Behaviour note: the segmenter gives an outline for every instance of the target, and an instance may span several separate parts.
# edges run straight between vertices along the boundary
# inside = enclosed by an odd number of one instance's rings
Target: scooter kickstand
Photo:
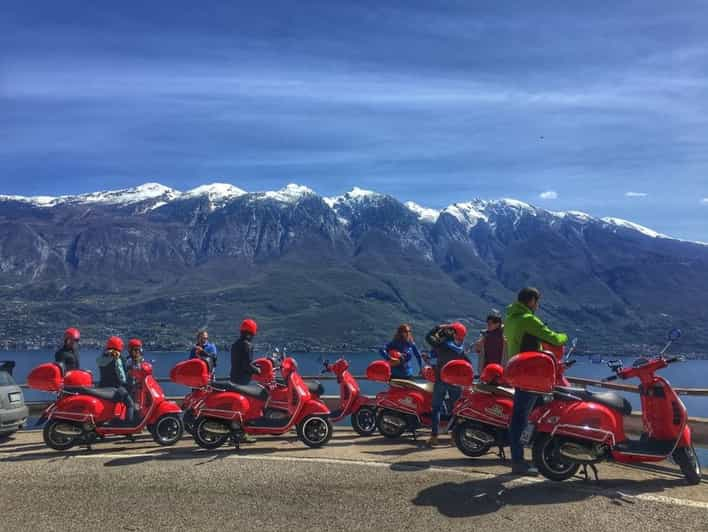
[[[500,445],[498,454],[501,461],[505,462],[507,459],[505,452],[504,447],[501,446]]]
[[[588,466],[592,470],[595,478],[595,481],[599,481],[598,471],[595,465],[593,464],[583,464],[583,469],[584,481],[586,482],[590,481],[590,479],[588,471]]]

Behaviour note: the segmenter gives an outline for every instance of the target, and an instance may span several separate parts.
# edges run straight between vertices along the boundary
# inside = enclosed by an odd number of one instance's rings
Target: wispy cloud
[[[625,197],[632,198],[643,198],[648,196],[648,193],[642,192],[636,192],[630,191],[625,193]]]
[[[708,205],[708,197],[701,199],[701,204]]]
[[[559,196],[557,192],[552,190],[547,191],[543,192],[538,196],[542,199],[547,200],[554,200],[558,198]]]

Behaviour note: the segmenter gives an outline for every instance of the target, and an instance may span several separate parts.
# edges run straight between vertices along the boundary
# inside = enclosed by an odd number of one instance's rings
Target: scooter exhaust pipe
[[[82,430],[78,426],[71,424],[58,424],[55,429],[55,432],[63,436],[67,436],[74,437],[82,435]]]
[[[604,453],[602,447],[597,445],[585,445],[573,442],[567,442],[560,445],[559,452],[562,457],[578,463],[592,463],[602,459]]]
[[[225,435],[231,433],[231,429],[227,426],[221,423],[213,421],[209,421],[204,424],[204,429],[208,432],[215,434]]]

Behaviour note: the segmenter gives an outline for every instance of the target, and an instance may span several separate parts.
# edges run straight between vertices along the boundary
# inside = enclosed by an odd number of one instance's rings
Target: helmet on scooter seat
[[[283,361],[281,365],[281,373],[284,379],[287,379],[297,368],[296,360],[290,357],[286,357]]]
[[[131,351],[135,349],[139,349],[141,352],[143,349],[143,345],[141,340],[139,339],[134,339],[136,338],[129,340],[128,345],[128,350]]]
[[[71,339],[75,341],[79,341],[80,339],[80,331],[76,328],[72,327],[67,329],[66,330],[64,334],[64,339]]]
[[[503,367],[498,364],[493,363],[485,366],[481,374],[480,378],[481,382],[485,384],[496,385],[501,384],[503,376]]]
[[[240,328],[240,332],[249,334],[253,336],[257,334],[258,325],[254,320],[250,319],[245,319],[241,324]]]
[[[123,351],[124,347],[124,343],[122,339],[116,336],[112,336],[107,340],[105,348],[106,350],[110,350]]]
[[[465,338],[467,334],[467,329],[461,322],[455,322],[450,325],[450,328],[454,331],[455,339],[460,344]]]

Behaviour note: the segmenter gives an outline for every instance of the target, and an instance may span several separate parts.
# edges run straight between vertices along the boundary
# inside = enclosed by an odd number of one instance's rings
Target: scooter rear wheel
[[[690,447],[678,448],[673,452],[672,457],[676,463],[680,468],[686,479],[690,485],[695,485],[701,483],[701,469],[699,460],[692,445]]]
[[[183,420],[184,430],[191,435],[194,431],[195,419],[194,412],[190,409],[184,412],[183,416]]]
[[[557,481],[564,481],[574,476],[581,465],[560,457],[559,447],[561,442],[558,438],[550,436],[550,434],[543,434],[536,439],[533,446],[533,462],[541,474],[550,480]]]
[[[363,406],[357,411],[352,413],[350,417],[352,428],[359,436],[371,436],[376,430],[376,414],[375,409],[369,406]]]
[[[229,434],[216,434],[208,432],[205,428],[205,423],[209,422],[208,418],[197,418],[194,428],[193,435],[194,440],[199,447],[210,450],[220,447],[226,443],[229,438]]]
[[[51,420],[45,424],[43,431],[43,438],[47,446],[55,450],[62,451],[67,450],[76,445],[78,438],[75,436],[67,436],[58,432],[58,428],[62,425],[68,425],[73,426],[74,424],[70,422],[57,420]]]
[[[182,437],[184,429],[182,419],[177,414],[167,414],[160,417],[153,426],[152,431],[152,435],[155,442],[163,446],[171,446],[177,443]]]
[[[474,458],[482,456],[488,453],[496,438],[487,432],[483,427],[475,423],[468,421],[464,422],[456,425],[453,430],[453,438],[458,449],[467,456]]]

